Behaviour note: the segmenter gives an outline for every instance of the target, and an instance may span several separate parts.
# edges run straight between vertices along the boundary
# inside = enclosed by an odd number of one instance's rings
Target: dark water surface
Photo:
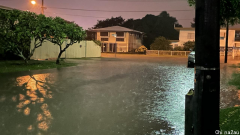
[[[126,60],[121,59],[99,60],[78,60],[80,66],[58,69],[54,69],[0,75],[1,86],[0,91],[0,133],[3,135],[67,135],[139,135],[184,134],[184,118],[185,96],[189,89],[194,87],[194,69],[188,69],[184,60],[173,62]],[[226,107],[240,105],[236,90],[232,87],[232,93],[227,92],[229,86],[222,85],[222,89],[226,92],[223,92],[221,107]],[[224,85],[230,77],[229,75],[233,70],[226,66],[226,69],[222,70],[222,74],[228,74],[221,78]]]

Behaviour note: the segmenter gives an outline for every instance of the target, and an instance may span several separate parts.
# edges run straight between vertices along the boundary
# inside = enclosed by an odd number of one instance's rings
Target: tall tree
[[[164,11],[157,16],[149,14],[144,17],[141,19],[133,20],[135,19],[130,19],[125,22],[122,26],[125,27],[132,29],[133,29],[144,32],[145,34],[143,41],[143,43],[149,50],[150,48],[150,46],[154,41],[157,37],[162,36],[167,38],[168,39],[174,40],[178,39],[179,32],[174,29],[174,25],[177,27],[181,27],[183,26],[179,24],[175,17],[171,17],[166,11]]]
[[[93,27],[94,29],[99,28],[101,28],[113,26],[120,26],[126,21],[120,16],[118,17],[113,18],[115,17],[113,17],[109,19],[103,20],[98,20],[97,24]]]

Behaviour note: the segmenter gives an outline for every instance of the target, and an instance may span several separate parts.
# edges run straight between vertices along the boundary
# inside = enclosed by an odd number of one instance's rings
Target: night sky
[[[133,18],[138,19],[143,17],[147,14],[152,14],[156,15],[160,14],[160,12],[165,10],[170,12],[170,16],[176,17],[179,22],[184,27],[189,27],[195,15],[194,8],[188,6],[187,0],[44,0],[44,6],[50,7],[45,10],[45,15],[50,16],[59,16],[67,20],[75,22],[81,26],[85,29],[92,27],[97,23],[97,20],[101,20],[107,18],[121,16],[125,19]],[[41,0],[36,0],[37,4],[33,6],[29,0],[0,0],[0,5],[6,6],[23,10],[29,10],[37,13],[41,13]],[[108,12],[90,11],[70,10],[56,9],[51,7],[63,8],[80,9],[96,10],[119,11],[160,11],[158,12]],[[174,10],[191,10],[189,11],[172,11]],[[73,16],[77,14],[79,16]]]

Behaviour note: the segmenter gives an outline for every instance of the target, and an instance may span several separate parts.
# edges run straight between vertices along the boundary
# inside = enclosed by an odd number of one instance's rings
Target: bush
[[[179,46],[178,46],[174,48],[174,51],[183,51],[183,48]]]
[[[172,47],[170,46],[171,42],[169,41],[164,37],[159,37],[155,39],[154,43],[150,45],[150,49],[153,50],[172,50]]]
[[[184,45],[183,50],[185,51],[189,51],[194,49],[195,47],[195,42],[193,41],[189,41],[187,42],[186,42],[182,45]]]

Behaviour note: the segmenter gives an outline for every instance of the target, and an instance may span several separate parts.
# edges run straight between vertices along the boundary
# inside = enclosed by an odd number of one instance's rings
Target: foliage
[[[239,23],[240,17],[240,1],[238,0],[220,0],[220,25],[222,26],[226,26],[226,25],[228,21],[230,25],[233,25]],[[189,5],[191,6],[195,6],[196,2],[196,0],[188,0]]]
[[[113,18],[115,17],[113,17],[109,19],[103,20],[98,20],[97,24],[93,27],[94,29],[99,28],[101,28],[113,26],[120,26],[126,21],[120,16],[118,17]]]
[[[182,25],[180,25],[175,17],[171,17],[165,10],[158,15],[153,15],[149,14],[144,17],[141,19],[129,19],[125,21],[122,17],[113,18],[99,21],[98,20],[97,26],[96,24],[94,28],[101,28],[105,27],[116,26],[116,25],[132,29],[139,31],[144,32],[143,43],[149,50],[150,48],[150,46],[154,41],[157,37],[162,36],[172,40],[177,40],[179,37],[179,33],[178,31],[174,29],[174,25],[178,27],[182,27]]]
[[[153,44],[150,45],[150,49],[153,50],[171,50],[172,49],[170,45],[172,43],[166,39],[166,38],[161,36],[161,37],[156,38]]]
[[[50,27],[49,23],[50,25],[51,18],[48,18],[43,15],[38,15],[32,12],[28,12],[15,10],[0,10],[1,18],[1,20],[0,24],[4,27],[1,27],[1,34],[0,32],[1,37],[0,41],[2,49],[6,53],[11,52],[16,55],[20,56],[27,64],[27,62],[33,54],[36,48],[40,47],[44,41],[49,35],[48,31]],[[32,39],[36,40],[34,41],[32,49],[31,46],[30,48]],[[31,51],[29,51],[30,49],[31,47]]]
[[[78,42],[78,43],[83,40],[86,36],[86,34],[84,30],[76,24],[74,23],[68,23],[63,19],[59,17],[57,17],[53,19],[51,23],[51,29],[50,27],[49,32],[51,36],[51,37],[46,40],[48,40],[53,43],[59,46],[60,51],[57,59],[56,64],[60,64],[60,58],[63,52],[65,52],[67,48],[68,48],[72,45]],[[66,45],[65,46],[62,44],[66,43]]]
[[[60,65],[56,65],[54,61],[40,61],[30,60],[28,64],[27,65],[19,61],[0,61],[0,73],[7,73],[14,72],[27,71],[34,70],[45,69],[58,68],[71,66],[75,66],[77,65],[76,63],[72,63],[62,62],[62,64]]]
[[[102,41],[97,40],[93,40],[94,42],[95,43],[100,46],[102,45],[101,42]]]
[[[187,42],[186,42],[182,45],[184,46],[183,49],[185,51],[189,51],[194,49],[195,47],[195,42],[193,41],[189,41]]]
[[[178,46],[174,48],[174,51],[183,51],[183,47],[179,46]]]
[[[17,10],[9,10],[11,11],[5,10],[0,10],[0,38],[1,36],[0,40],[1,48],[3,49],[4,53],[9,52],[10,52],[22,58],[26,61],[27,61],[26,57],[29,53],[30,45],[31,41],[31,37],[30,26],[28,25],[24,26],[24,27],[20,24],[25,23],[29,20],[24,20],[28,18],[25,17],[26,12],[22,12]],[[29,25],[32,22],[28,22]]]

